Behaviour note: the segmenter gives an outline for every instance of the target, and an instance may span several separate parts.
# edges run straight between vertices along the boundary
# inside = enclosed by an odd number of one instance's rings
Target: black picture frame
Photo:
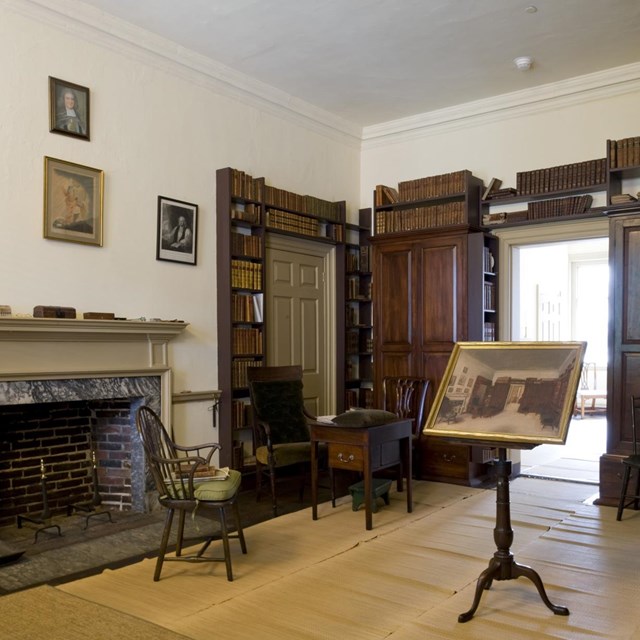
[[[197,261],[198,205],[191,203],[162,196],[158,196],[158,207],[156,256],[157,260],[196,265]]]
[[[90,92],[89,88],[64,80],[49,76],[49,116],[50,132],[90,141]]]

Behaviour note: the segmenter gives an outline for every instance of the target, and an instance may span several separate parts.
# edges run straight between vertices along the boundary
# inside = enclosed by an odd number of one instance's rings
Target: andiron
[[[498,451],[498,457],[493,462],[497,477],[496,512],[496,526],[494,530],[494,539],[497,549],[487,568],[480,574],[476,586],[475,595],[471,608],[466,612],[459,615],[458,621],[462,623],[469,621],[475,613],[484,590],[489,590],[494,580],[509,580],[521,577],[529,578],[535,585],[544,604],[556,615],[569,615],[569,609],[560,605],[555,605],[549,600],[540,577],[531,567],[516,563],[510,549],[513,539],[513,533],[510,518],[509,477],[511,470],[511,461],[507,460],[506,448],[500,447]]]

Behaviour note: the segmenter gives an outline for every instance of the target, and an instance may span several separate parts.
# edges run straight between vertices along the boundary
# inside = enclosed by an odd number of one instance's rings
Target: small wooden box
[[[33,314],[34,318],[69,318],[76,319],[76,309],[69,307],[47,306],[41,305],[34,307]]]
[[[82,314],[84,319],[92,319],[113,320],[116,314],[108,312],[86,312]]]

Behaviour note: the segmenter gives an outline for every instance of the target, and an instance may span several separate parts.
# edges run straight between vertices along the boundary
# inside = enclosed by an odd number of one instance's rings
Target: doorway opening
[[[600,389],[606,389],[607,361],[609,271],[608,262],[608,238],[593,238],[531,245],[514,246],[512,257],[512,314],[511,335],[513,340],[548,341],[587,341],[585,363],[589,363],[594,377],[588,381],[589,386],[596,385]],[[597,485],[599,481],[599,458],[606,449],[606,398],[601,398],[582,415],[578,408],[574,411],[565,445],[542,445],[521,453],[521,473],[526,475],[587,482]]]

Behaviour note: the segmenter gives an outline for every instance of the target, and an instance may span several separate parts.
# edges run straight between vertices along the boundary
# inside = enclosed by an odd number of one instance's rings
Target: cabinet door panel
[[[413,337],[411,320],[412,310],[412,255],[410,250],[406,248],[401,249],[380,251],[377,255],[374,285],[376,289],[374,299],[379,301],[375,327],[376,341],[383,347],[390,345],[400,345],[407,346],[410,350]]]
[[[640,228],[636,227],[625,229],[624,240],[624,252],[623,259],[625,276],[627,280],[626,287],[626,295],[622,300],[624,306],[623,319],[624,317],[623,342],[640,342]]]
[[[464,328],[460,326],[460,305],[464,304],[462,299],[465,293],[460,287],[460,247],[456,244],[434,247],[427,246],[422,248],[421,257],[422,309],[421,318],[422,343],[447,342],[452,343],[457,341]]]

